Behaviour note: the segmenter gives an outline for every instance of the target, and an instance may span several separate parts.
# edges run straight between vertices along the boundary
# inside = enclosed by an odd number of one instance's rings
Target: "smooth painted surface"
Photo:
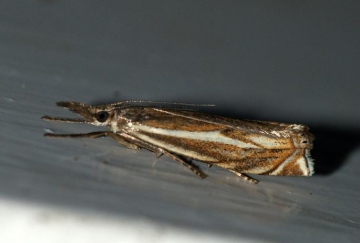
[[[359,85],[360,16],[358,6],[345,2],[330,1],[291,3],[286,2],[190,1],[13,1],[3,1],[0,10],[0,209],[1,242],[96,242],[100,239],[115,242],[242,242],[355,242],[359,237],[360,136]],[[56,101],[73,100],[96,104],[125,99],[141,99],[198,103],[215,103],[216,107],[201,110],[237,118],[270,120],[308,124],[316,137],[314,144],[315,176],[308,178],[255,177],[262,183],[253,186],[221,168],[201,166],[210,178],[202,180],[165,156],[157,159],[150,152],[127,150],[109,139],[51,139],[41,136],[45,132],[73,133],[95,131],[93,126],[51,123],[40,120],[41,115],[73,117],[71,113],[54,105]]]

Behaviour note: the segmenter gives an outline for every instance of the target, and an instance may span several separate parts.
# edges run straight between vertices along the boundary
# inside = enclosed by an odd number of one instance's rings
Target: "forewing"
[[[199,132],[218,131],[220,137],[240,141],[245,144],[241,145],[245,148],[285,149],[292,148],[312,148],[313,135],[308,132],[309,128],[303,125],[273,122],[269,122],[250,120],[240,120],[190,111],[173,110],[154,108],[147,108],[145,113],[149,114],[147,119],[140,121],[145,125],[168,130],[177,131]]]
[[[137,138],[176,154],[211,164],[215,164],[222,167],[242,173],[278,175],[312,175],[312,161],[308,155],[312,145],[312,137],[306,126],[272,122],[250,121],[237,120],[189,111],[185,111],[146,107],[142,108],[128,108],[122,117],[131,122],[121,129]]]

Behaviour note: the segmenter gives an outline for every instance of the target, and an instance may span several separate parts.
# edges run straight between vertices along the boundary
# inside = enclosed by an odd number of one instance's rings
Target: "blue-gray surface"
[[[0,200],[0,211],[8,215],[1,218],[2,238],[21,242],[25,239],[39,240],[41,233],[53,231],[51,235],[56,242],[85,241],[114,237],[120,242],[150,241],[155,242],[176,242],[181,239],[192,241],[216,239],[225,242],[322,242],[353,242],[359,238],[360,210],[359,176],[360,170],[360,83],[360,19],[358,3],[349,1],[288,2],[284,1],[31,1],[7,0],[2,2],[0,10]],[[310,178],[287,178],[256,176],[262,183],[254,185],[244,182],[231,173],[215,167],[209,169],[202,167],[211,177],[201,180],[181,166],[165,157],[158,159],[148,151],[133,151],[120,147],[111,139],[50,139],[42,136],[44,130],[52,129],[56,132],[83,132],[97,130],[91,126],[48,123],[39,119],[43,115],[72,116],[68,112],[56,107],[54,102],[64,100],[76,100],[94,104],[125,99],[138,99],[217,104],[216,108],[206,111],[238,118],[270,120],[308,124],[316,137],[314,152],[316,175]],[[49,208],[46,212],[30,214],[16,212],[29,212],[35,208]],[[64,221],[70,214],[77,218],[69,227]],[[110,234],[105,227],[116,221],[118,226]],[[92,222],[98,221],[102,224],[90,223],[81,217],[95,217]],[[75,237],[82,228],[91,229]],[[15,232],[27,229],[26,236]],[[79,229],[70,234],[69,228]]]

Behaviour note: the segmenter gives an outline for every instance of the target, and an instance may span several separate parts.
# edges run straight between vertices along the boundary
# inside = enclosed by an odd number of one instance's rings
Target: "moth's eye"
[[[105,111],[101,111],[97,113],[96,112],[96,117],[97,121],[101,122],[105,122],[109,116],[109,113]]]

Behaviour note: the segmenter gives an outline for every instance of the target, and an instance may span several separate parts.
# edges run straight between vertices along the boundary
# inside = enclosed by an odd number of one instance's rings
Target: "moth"
[[[183,107],[177,107],[178,103],[165,103],[176,107],[168,107],[157,104],[163,102],[139,101],[125,101],[104,105],[95,106],[73,101],[57,102],[58,106],[66,108],[82,117],[81,119],[66,118],[43,116],[43,120],[73,123],[82,123],[109,127],[111,131],[99,131],[82,134],[61,134],[45,133],[44,135],[50,137],[94,138],[103,137],[111,137],[120,144],[130,149],[138,150],[142,148],[154,152],[157,157],[165,155],[185,166],[201,178],[208,177],[199,167],[193,164],[192,160],[203,162],[210,166],[215,165],[226,169],[246,180],[255,183],[259,182],[246,174],[285,176],[310,176],[314,173],[313,164],[310,154],[314,137],[309,131],[308,127],[304,125],[252,120],[239,120],[197,112],[187,106]]]

